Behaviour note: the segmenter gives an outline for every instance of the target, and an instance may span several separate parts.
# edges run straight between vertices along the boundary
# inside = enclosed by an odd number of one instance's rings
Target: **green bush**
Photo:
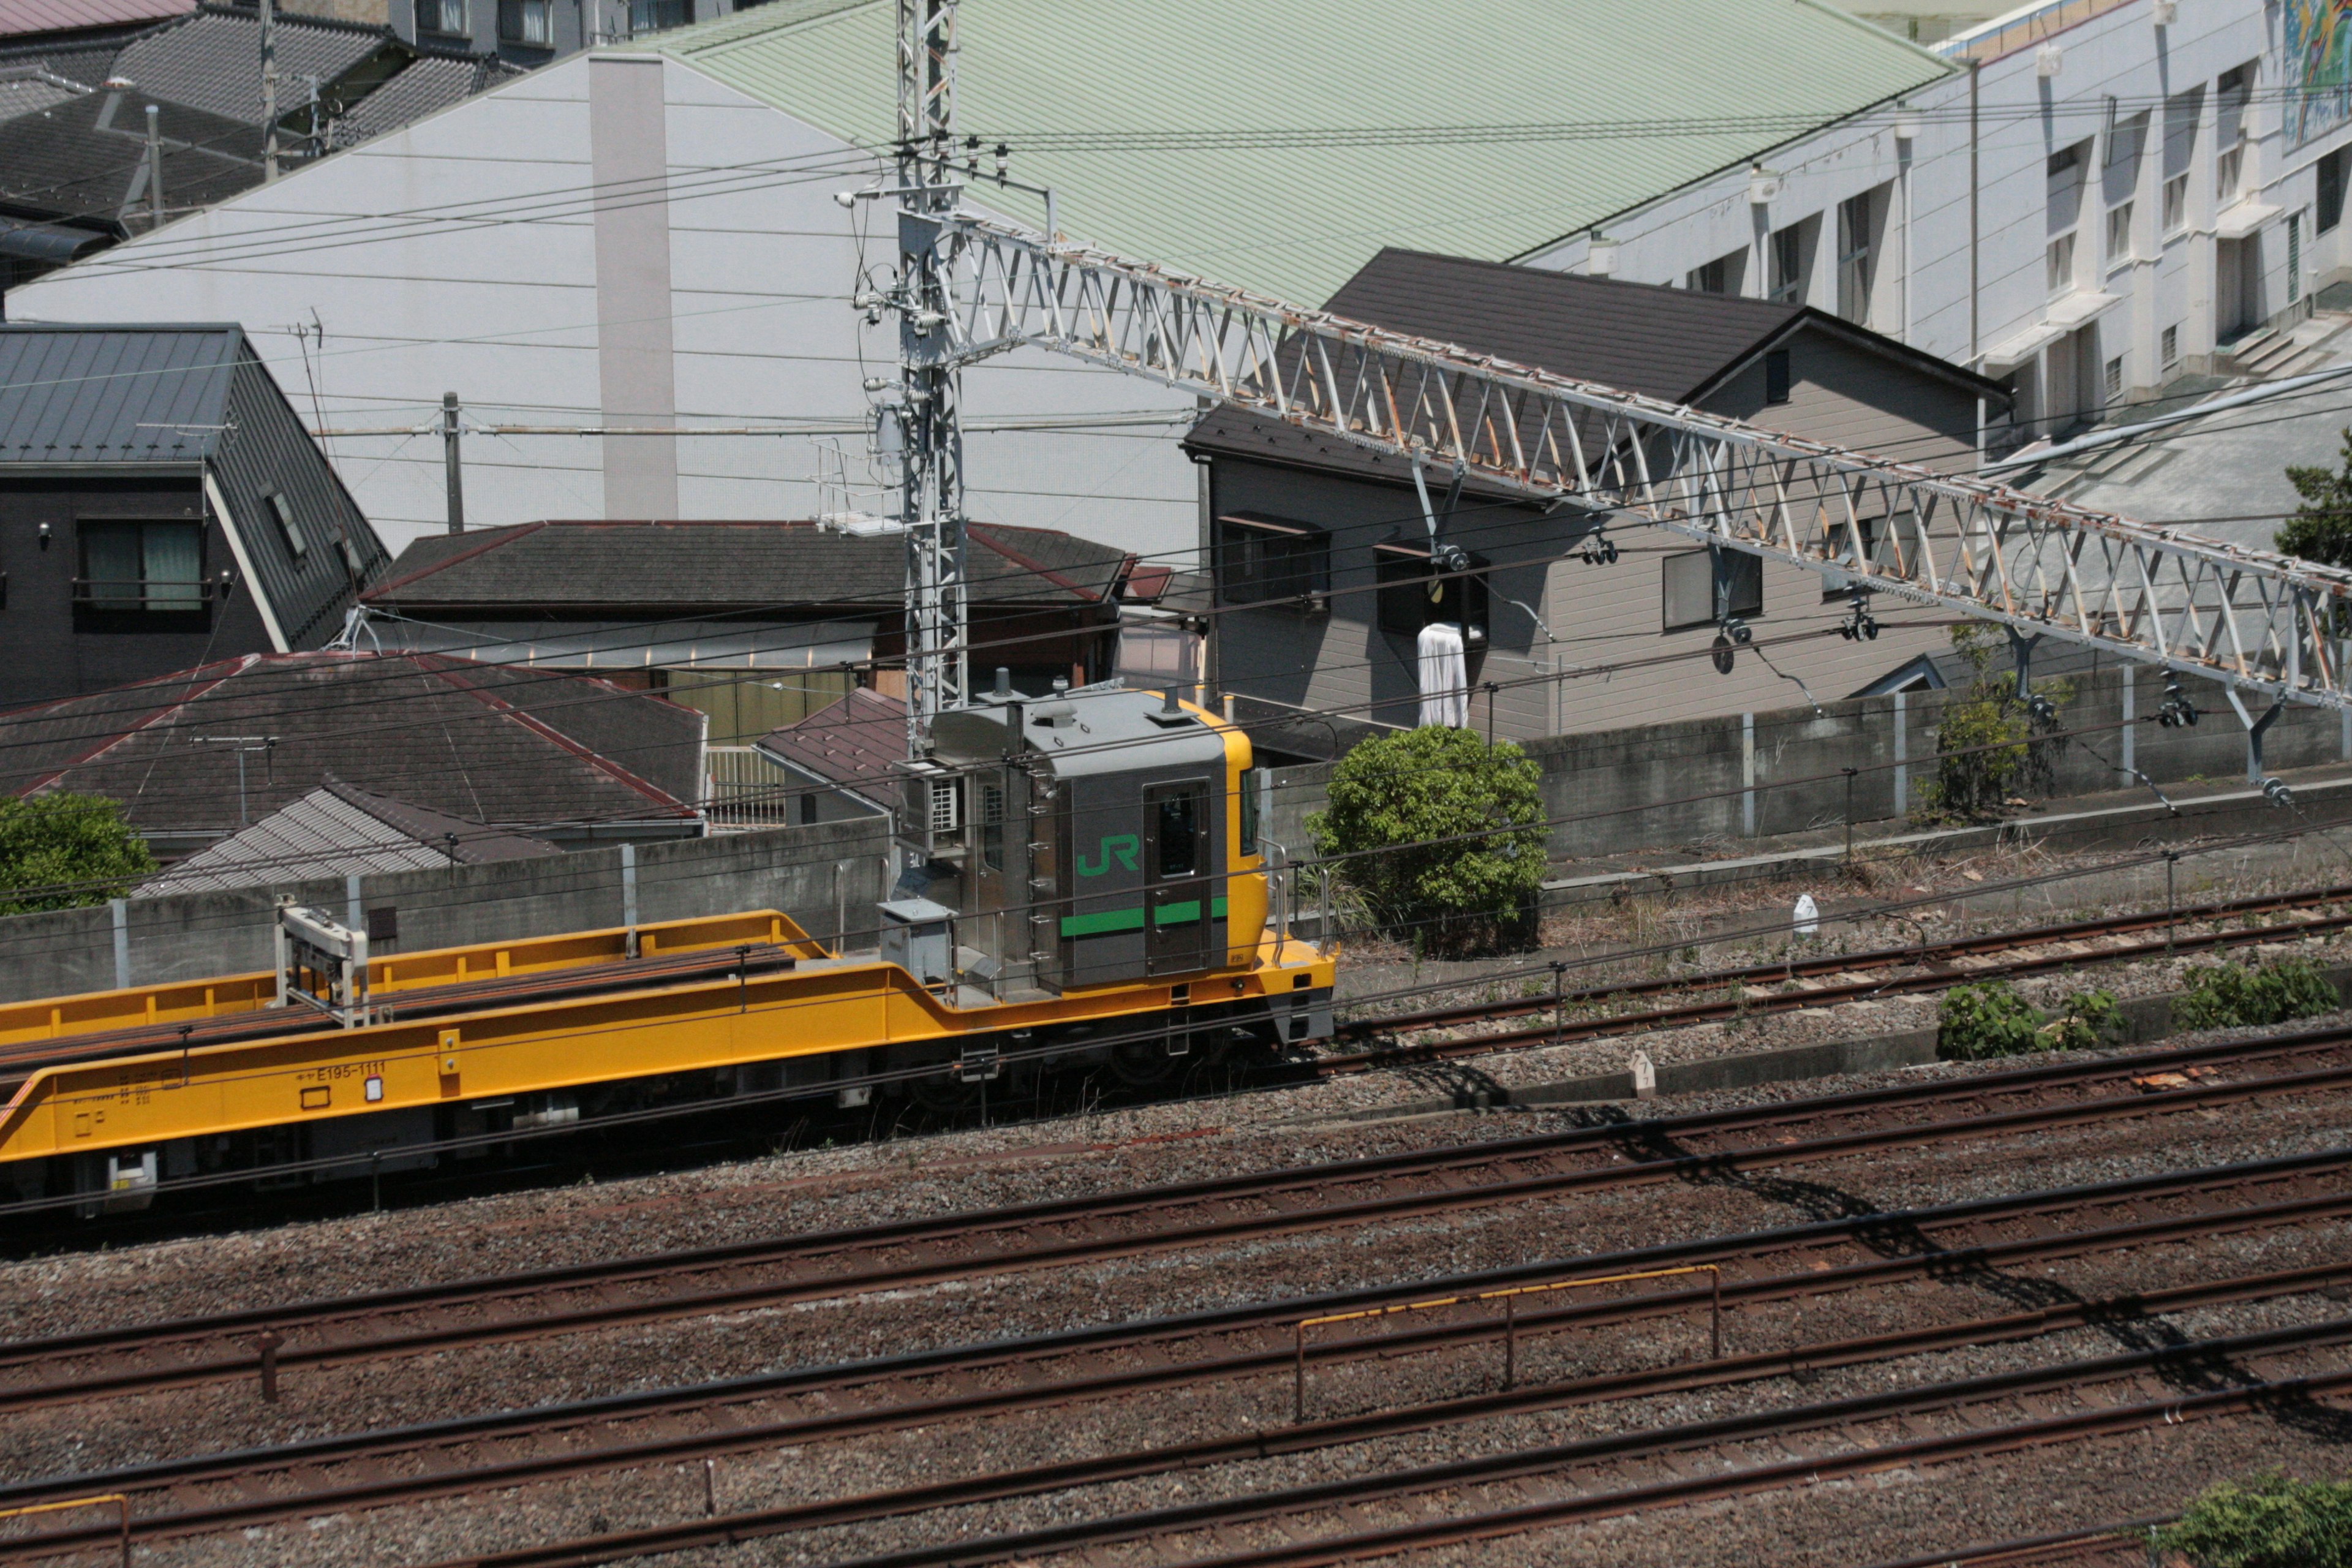
[[[2189,970],[2185,992],[2174,1004],[2175,1026],[2185,1030],[2255,1027],[2336,1011],[2342,1005],[2336,989],[2311,961],[2294,957],[2264,967],[2251,967],[2234,962]]]
[[[2014,676],[1994,668],[1999,647],[1994,628],[1978,622],[1954,627],[1949,640],[1974,672],[1969,686],[1945,704],[1936,730],[1938,752],[1934,775],[1920,784],[1921,816],[1936,820],[1970,820],[1998,814],[2015,790],[2049,787],[2053,776],[2050,752],[2064,742],[2049,738],[2062,725],[2053,709],[2050,717],[2037,719],[2017,689]],[[2042,680],[2032,689],[2060,707],[2072,700],[2071,683]]]
[[[122,894],[130,885],[158,869],[145,843],[123,818],[121,804],[108,797],[57,792],[26,799],[0,798],[0,915],[95,905]]]
[[[1545,872],[1548,837],[1538,767],[1513,743],[1488,744],[1469,730],[1427,727],[1361,742],[1336,764],[1328,789],[1328,810],[1309,815],[1307,825],[1320,855],[1355,857],[1338,868],[1341,878],[1360,892],[1375,920],[1402,935],[1421,937],[1432,952],[1465,952],[1494,944],[1532,900]]]
[[[1938,1053],[1952,1059],[1979,1059],[2045,1051],[2091,1048],[2115,1037],[2120,1031],[2119,1005],[2113,994],[2100,990],[2069,995],[2055,1014],[2046,1014],[2025,1000],[2008,982],[1992,981],[1958,986],[1946,994],[1939,1011]]]
[[[2158,1553],[2179,1553],[2199,1568],[2352,1568],[2352,1482],[2302,1482],[2274,1473],[2243,1484],[2220,1483],[2198,1497],[2177,1523],[2150,1531],[2149,1542]]]

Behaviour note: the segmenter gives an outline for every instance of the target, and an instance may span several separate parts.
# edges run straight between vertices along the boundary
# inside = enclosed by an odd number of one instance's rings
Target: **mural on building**
[[[2284,121],[2290,143],[2298,146],[2352,120],[2352,0],[2284,0],[2285,79],[2294,89],[2286,107]]]

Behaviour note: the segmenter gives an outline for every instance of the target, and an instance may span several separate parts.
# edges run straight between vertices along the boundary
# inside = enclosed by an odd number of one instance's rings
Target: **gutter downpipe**
[[[1970,58],[1969,78],[1969,246],[1970,349],[1969,368],[1981,375],[1983,369],[1979,312],[1979,61]],[[1978,399],[1977,438],[1976,443],[1979,464],[1986,449],[1988,412],[1984,399]]]

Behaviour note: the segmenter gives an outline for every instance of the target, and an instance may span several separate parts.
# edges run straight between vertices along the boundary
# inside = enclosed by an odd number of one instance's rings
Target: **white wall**
[[[328,428],[427,426],[445,389],[458,391],[474,423],[602,426],[625,329],[666,313],[676,419],[681,425],[837,426],[867,510],[888,509],[866,460],[865,379],[895,368],[896,322],[866,329],[848,304],[861,253],[853,227],[884,217],[872,203],[847,213],[832,197],[869,179],[871,161],[832,138],[683,67],[578,56],[11,293],[16,321],[236,321],[245,325],[299,407]],[[1191,399],[1040,353],[993,360],[966,374],[970,511],[977,520],[1058,528],[1148,554],[1189,560],[1196,546],[1196,479],[1172,438],[1193,412]],[[469,525],[631,513],[608,507],[604,448],[629,437],[468,436],[464,478]],[[805,517],[818,510],[817,453],[809,435],[684,437],[675,443],[678,513],[701,518]],[[393,549],[445,523],[441,442],[430,435],[335,437],[328,445],[341,472]],[[591,70],[660,71],[660,125],[625,128],[664,139],[667,193],[611,190],[600,214],[592,191]],[[614,238],[645,235],[647,201],[666,218],[667,299],[639,297],[660,265],[615,268]],[[1090,429],[991,433],[991,421],[1065,417]],[[893,265],[896,237],[884,223],[862,249],[867,266]],[[1102,424],[1103,416],[1160,417],[1160,424]],[[600,217],[608,276],[598,274]]]
[[[2077,354],[2096,383],[2109,359],[2122,358],[2125,397],[2145,395],[2184,371],[2205,369],[2216,346],[2215,82],[2226,70],[2260,61],[2248,124],[2246,200],[2280,208],[2258,228],[2257,317],[2284,317],[2294,310],[2285,270],[2287,216],[2302,214],[2304,295],[2352,263],[2345,229],[2314,235],[2315,162],[2352,137],[2346,127],[2288,148],[2277,94],[2284,68],[2277,11],[2256,0],[2189,0],[2168,27],[2154,26],[2149,0],[2128,0],[2048,37],[2063,53],[2057,76],[2040,78],[2032,42],[1981,65],[1977,84],[1972,239],[1969,83],[1965,73],[1911,96],[1918,134],[1906,145],[1893,132],[1899,110],[1892,104],[1796,141],[1763,161],[1780,179],[1780,194],[1766,205],[1750,205],[1748,169],[1730,169],[1607,222],[1620,278],[1681,285],[1689,271],[1727,252],[1745,252],[1744,294],[1768,292],[1770,232],[1814,217],[1821,224],[1807,302],[1836,308],[1836,205],[1848,196],[1884,187],[1890,210],[1880,232],[1870,325],[1948,358],[2001,376],[2016,372],[2031,399],[2047,393],[2054,359]],[[2091,142],[2077,240],[2074,310],[2116,296],[2070,337],[2023,352],[2016,346],[2051,336],[2067,310],[2055,312],[2045,281],[2045,248],[2051,237],[2046,165],[2053,152]],[[2110,270],[2105,250],[2111,98],[2120,124],[2148,111],[2151,128],[2132,189],[2135,259]],[[2159,234],[2166,98],[2203,89],[2190,157],[2188,221],[2181,233]],[[1570,270],[1586,267],[1589,242],[1582,237],[1527,260]],[[2160,363],[2160,334],[2178,328],[2178,363]]]

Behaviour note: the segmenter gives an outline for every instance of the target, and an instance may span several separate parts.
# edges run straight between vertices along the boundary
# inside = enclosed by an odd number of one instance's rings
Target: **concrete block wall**
[[[758,909],[778,908],[822,941],[835,937],[839,909],[854,939],[874,928],[873,907],[887,887],[888,835],[882,818],[856,820],[578,852],[554,858],[359,878],[356,891],[347,879],[121,901],[111,906],[0,918],[0,1000],[16,1000],[270,968],[276,900],[281,892],[343,917],[387,908],[397,910],[398,952],[626,924],[631,885],[637,924]]]
[[[1901,818],[1923,803],[1922,788],[1935,778],[1937,733],[1944,708],[1961,693],[1926,691],[1779,710],[1557,737],[1524,743],[1540,767],[1556,863],[1648,849],[1675,847],[1723,853],[1747,839],[1837,826],[1846,819],[1847,784],[1842,770],[1854,767],[1853,819],[1862,824]],[[2126,764],[2161,784],[2243,778],[2248,763],[2244,726],[2210,682],[2183,683],[2201,717],[2197,726],[2166,729],[2149,721],[2164,698],[2164,679],[2147,669],[2108,667],[2068,677],[2058,727],[2084,733],[2050,747],[2051,781],[2024,793],[2054,799],[2138,786]],[[2269,728],[2263,751],[2266,772],[2308,767],[2352,758],[2352,726],[2341,714],[2291,706]],[[1324,806],[1329,763],[1277,770],[1268,833],[1298,857],[1312,852],[1304,817]],[[2127,706],[2140,722],[2117,730]]]

